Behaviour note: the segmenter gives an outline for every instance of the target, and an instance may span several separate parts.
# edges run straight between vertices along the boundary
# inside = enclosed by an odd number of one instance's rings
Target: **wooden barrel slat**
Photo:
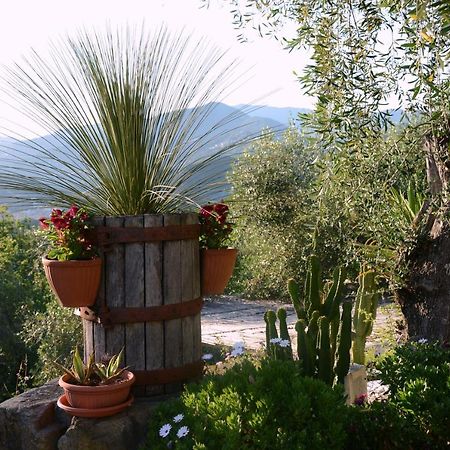
[[[187,381],[201,372],[201,347],[200,314],[182,316],[182,308],[175,319],[169,319],[162,316],[160,321],[147,314],[148,310],[133,309],[169,305],[180,305],[200,298],[200,269],[198,237],[186,234],[181,227],[179,234],[173,227],[198,224],[197,214],[167,214],[95,218],[94,224],[100,227],[132,228],[137,237],[131,242],[122,242],[119,237],[127,233],[110,233],[111,237],[117,234],[119,242],[109,241],[101,250],[103,265],[102,279],[95,307],[105,320],[104,324],[83,320],[85,348],[85,357],[95,349],[97,361],[106,353],[113,354],[125,348],[125,364],[141,374],[141,386],[134,389],[136,395],[155,395],[174,392],[181,389],[183,381]],[[153,232],[144,232],[142,241],[136,229],[171,227],[172,232],[180,236],[180,240],[145,240]],[[130,320],[125,323],[111,323],[106,320],[109,308],[112,316],[114,312],[128,318],[133,314],[142,314],[146,319],[136,322]],[[126,308],[121,313],[117,308]],[[163,382],[165,372],[168,378]]]
[[[151,242],[145,244],[145,303],[146,307],[159,306],[163,304],[163,296],[162,273],[163,269],[162,250],[163,245],[162,242]],[[145,339],[146,354],[146,370],[155,370],[164,367],[164,326],[163,322],[149,322],[145,324],[146,340]],[[144,227],[163,226],[163,217],[160,215],[144,215]],[[146,386],[146,391],[147,395],[156,395],[164,393],[164,388],[161,384],[154,386]]]
[[[193,289],[192,298],[197,298],[201,297],[201,290],[200,255],[199,240],[197,239],[192,241],[193,263],[193,271],[192,275],[193,281]],[[192,321],[193,325],[193,357],[194,361],[200,360],[202,356],[201,325],[201,314],[200,312],[194,316]],[[194,220],[198,221],[197,216]]]
[[[185,302],[193,299],[193,262],[193,241],[191,240],[181,241],[181,301]],[[193,317],[187,317],[182,319],[183,355],[183,364],[188,364],[194,362],[193,345]],[[182,217],[182,224],[190,225],[190,224],[194,223],[192,215],[188,214]]]
[[[125,307],[125,285],[124,281],[125,261],[124,246],[121,244],[112,244],[105,254],[105,266],[106,288],[105,299],[108,307]],[[124,347],[125,361],[127,361],[127,351],[125,339],[125,326],[122,324],[117,324],[106,331],[106,352],[111,355],[120,352]],[[110,227],[124,227],[124,217],[107,217],[105,224]]]
[[[163,268],[164,304],[171,304],[181,302],[181,241],[169,241],[164,243],[163,259],[164,257]],[[172,368],[182,365],[183,359],[182,353],[183,348],[182,324],[181,319],[166,320],[164,325],[165,343],[165,367]],[[181,225],[181,219],[179,215],[164,215],[164,226],[171,225]],[[182,387],[176,383],[170,383],[165,386],[166,393],[176,392]]]
[[[93,335],[94,343],[93,347],[97,360],[107,353],[106,346],[106,335],[104,327],[94,326],[93,329]],[[97,299],[100,299],[100,302],[103,302],[106,294],[105,269],[105,265],[103,263],[102,268],[102,272],[101,281],[98,292]],[[94,225],[103,226],[105,222],[105,217],[94,217]],[[103,249],[99,249],[99,256],[104,260],[105,255]]]
[[[141,307],[145,306],[144,280],[144,271],[145,267],[144,254],[144,243],[132,243],[124,245],[125,259],[124,278],[125,276],[125,307]],[[125,325],[126,366],[132,365],[137,370],[145,370],[145,345],[136,345],[132,343],[145,343],[145,323],[133,323]],[[124,228],[130,227],[144,226],[143,216],[130,216],[124,218]],[[143,392],[137,392],[135,394],[142,394]]]

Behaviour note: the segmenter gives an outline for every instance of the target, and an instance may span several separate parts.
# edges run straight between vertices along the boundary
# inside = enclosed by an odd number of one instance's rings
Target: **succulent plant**
[[[73,354],[72,365],[69,369],[55,361],[54,364],[66,374],[70,377],[68,381],[74,384],[86,386],[91,386],[103,384],[108,384],[113,380],[120,376],[126,368],[119,368],[120,363],[123,355],[123,348],[117,355],[113,355],[109,360],[107,364],[100,362],[95,362],[95,356],[93,352],[89,357],[86,364],[84,363],[77,346],[75,348]]]

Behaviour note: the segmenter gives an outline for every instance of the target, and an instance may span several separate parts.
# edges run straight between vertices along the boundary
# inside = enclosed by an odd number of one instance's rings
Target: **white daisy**
[[[160,437],[164,438],[168,436],[172,428],[173,427],[169,424],[165,424],[160,428],[159,433]]]
[[[202,359],[206,361],[207,360],[211,360],[213,357],[213,355],[211,354],[204,354],[202,357]]]
[[[181,414],[176,415],[173,419],[173,420],[175,423],[179,423],[184,417],[184,415],[180,413]]]
[[[285,348],[290,346],[290,344],[289,340],[282,340],[279,342],[279,346]]]
[[[187,436],[189,432],[189,428],[186,426],[182,426],[177,432],[177,437],[180,438]]]
[[[427,339],[423,338],[419,339],[417,342],[420,344],[425,344],[429,341]]]
[[[244,349],[242,348],[235,348],[231,351],[230,356],[232,357],[236,357],[242,355],[244,353]]]

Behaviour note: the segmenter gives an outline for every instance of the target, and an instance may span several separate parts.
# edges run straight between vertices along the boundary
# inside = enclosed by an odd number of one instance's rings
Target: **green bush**
[[[380,371],[379,378],[390,387],[390,402],[399,412],[405,416],[410,423],[427,434],[429,441],[434,443],[437,448],[444,448],[450,440],[449,412],[450,408],[450,349],[437,343],[430,344],[410,343],[396,348],[388,355],[379,362],[376,368]]]
[[[349,408],[349,413],[348,422],[346,427],[347,435],[346,450],[394,450],[417,449],[425,450],[435,448],[425,433],[410,422],[406,416],[399,411],[395,405],[389,402],[374,402],[370,406],[364,407],[355,407]]]
[[[39,249],[40,243],[34,232],[31,222],[15,220],[4,208],[0,207],[0,401],[14,394],[17,390],[17,373],[21,373],[26,378],[28,369],[36,360],[36,355],[30,351],[18,334],[22,328],[24,322],[29,311],[44,311],[50,296],[45,280],[39,267],[40,261]]]
[[[312,205],[311,190],[315,175],[313,161],[317,155],[301,136],[297,130],[291,129],[279,140],[273,137],[266,137],[242,154],[232,171],[229,181],[233,184],[232,211],[236,225],[234,234],[239,250],[239,260],[228,290],[232,292],[244,293],[253,297],[286,297],[285,282],[290,276],[300,278],[306,258],[312,247],[311,233],[315,222],[315,215],[311,216]]]
[[[240,251],[240,259],[228,292],[243,293],[256,298],[286,298],[285,283],[288,278],[304,279],[307,256],[314,253],[322,260],[325,276],[330,275],[331,268],[348,262],[349,278],[357,277],[359,262],[364,261],[391,277],[395,275],[397,250],[411,239],[413,232],[411,222],[405,221],[402,206],[393,199],[392,188],[404,195],[412,181],[416,191],[422,195],[424,191],[424,160],[421,149],[407,141],[399,141],[399,131],[393,130],[385,135],[369,139],[355,153],[339,152],[324,152],[321,142],[313,138],[305,139],[297,130],[290,130],[280,139],[266,138],[254,145],[240,157],[229,177],[234,189],[232,210],[235,214],[237,245]]]
[[[173,448],[186,449],[220,449],[224,450],[245,449],[271,450],[304,449],[342,449],[346,438],[345,423],[347,412],[342,389],[338,388],[333,389],[321,381],[302,376],[297,363],[292,361],[275,361],[263,360],[259,363],[244,360],[219,376],[207,376],[200,384],[188,386],[180,398],[159,408],[152,418],[151,427],[145,449],[167,449],[170,441]],[[185,438],[176,439],[176,430],[182,426],[187,426],[190,432]],[[170,434],[165,438],[158,435],[161,428],[166,422],[172,426]],[[180,413],[185,416],[181,422],[175,423],[173,418]]]
[[[72,310],[65,310],[57,304],[50,291],[41,265],[42,247],[41,238],[36,235],[32,222],[14,219],[5,209],[0,207],[0,401],[20,392],[31,386],[40,384],[59,375],[49,361],[69,355],[72,347],[81,340],[81,324],[78,318],[73,317]]]
[[[23,326],[20,336],[31,351],[35,353],[37,358],[35,363],[30,369],[30,375],[33,385],[39,385],[62,375],[61,370],[54,365],[52,361],[57,361],[65,366],[69,366],[72,360],[71,352],[75,346],[82,346],[82,327],[81,320],[73,314],[72,308],[63,308],[53,299],[48,303],[45,312],[36,312],[29,315]]]

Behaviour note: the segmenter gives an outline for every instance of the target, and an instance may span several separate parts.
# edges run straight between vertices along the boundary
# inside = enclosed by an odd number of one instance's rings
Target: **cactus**
[[[265,312],[264,319],[266,323],[266,348],[269,356],[277,360],[282,360],[293,359],[290,336],[289,335],[287,325],[287,314],[284,308],[279,308],[276,314],[272,309]],[[275,338],[279,338],[283,340],[287,340],[290,344],[286,347],[280,347],[279,345],[269,342]],[[277,316],[279,321],[279,327],[280,331],[278,334],[277,325],[276,327]]]
[[[314,377],[316,370],[315,364],[316,356],[316,346],[306,332],[306,323],[302,318],[296,322],[295,329],[297,332],[297,347],[299,359],[302,363],[304,374],[307,376]]]
[[[288,359],[293,359],[290,336],[289,336],[287,324],[287,314],[285,308],[279,308],[277,312],[277,316],[279,321],[280,333],[280,339],[289,341],[289,346],[284,348],[280,349],[287,360]]]
[[[276,327],[276,316],[275,311],[269,310],[264,313],[264,319],[266,323],[266,347],[268,354],[274,357],[276,356],[274,352],[274,347],[269,341],[274,338],[278,338],[278,333]]]
[[[304,289],[303,297],[298,284],[291,278],[286,285],[298,318],[296,325],[298,357],[302,364],[305,375],[319,378],[331,385],[335,382],[343,383],[345,377],[348,373],[350,362],[350,352],[352,345],[352,302],[343,302],[344,296],[344,282],[346,275],[345,269],[340,267],[336,268],[333,273],[333,279],[325,285],[322,280],[320,262],[316,256],[311,256]],[[375,274],[371,272],[367,272],[360,276],[360,286],[357,296],[355,316],[353,320],[355,339],[353,355],[355,362],[361,361],[358,357],[358,345],[362,345],[364,355],[365,339],[371,332],[379,296],[376,291]],[[271,348],[270,339],[278,336],[275,313],[271,311],[266,314],[268,348]],[[286,319],[286,312],[283,308],[277,312],[280,323],[280,338],[288,339]],[[287,357],[292,358],[292,352],[290,348],[284,354],[272,346],[275,357]],[[342,312],[340,315],[340,307],[342,303]]]
[[[329,322],[326,316],[321,316],[318,321],[319,327],[318,346],[319,344],[318,353],[318,378],[329,384],[333,384],[333,375],[331,363],[330,329]]]
[[[296,312],[298,319],[302,319],[307,320],[306,313],[303,305],[301,305],[300,298],[300,288],[298,284],[295,280],[291,278],[287,283],[287,288],[292,301],[292,303]]]
[[[360,364],[365,364],[365,346],[367,337],[371,334],[373,328],[373,324],[376,317],[376,311],[380,297],[376,280],[376,275],[374,271],[362,271],[359,277],[359,286],[356,297],[354,317],[353,318],[354,335],[353,348],[353,362]]]
[[[343,383],[345,377],[348,373],[350,364],[350,351],[352,343],[351,330],[352,320],[351,316],[352,308],[352,302],[343,302],[341,320],[340,322],[339,339],[336,352],[336,363],[334,371],[337,377],[338,383]]]

